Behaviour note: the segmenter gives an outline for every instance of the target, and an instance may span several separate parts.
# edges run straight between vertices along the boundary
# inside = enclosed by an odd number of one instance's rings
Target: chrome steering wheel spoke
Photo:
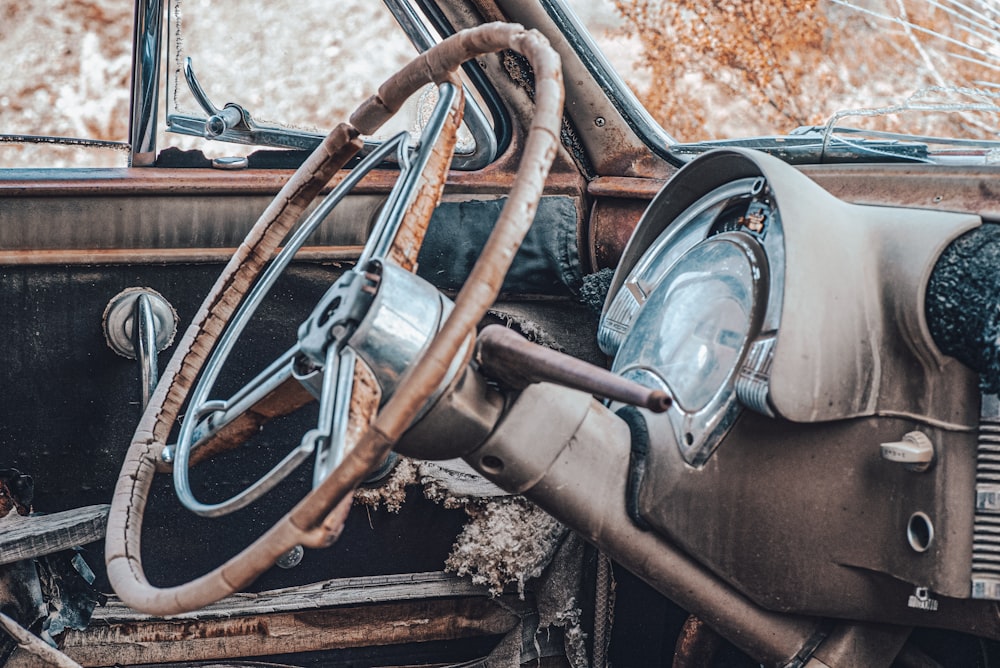
[[[223,430],[293,379],[305,384],[304,379],[299,377],[294,371],[297,359],[300,355],[299,346],[295,345],[237,391],[233,396],[226,400],[213,400],[205,401],[189,414],[186,421],[193,422],[193,429],[189,438],[191,442],[190,456],[196,455],[199,448]],[[164,461],[174,461],[176,446],[168,446],[163,455]]]
[[[208,517],[222,516],[245,507],[268,492],[284,479],[313,453],[312,445],[304,441],[254,483],[238,494],[224,501],[212,504],[199,501],[191,490],[189,475],[190,460],[200,447],[209,443],[223,431],[290,382],[294,382],[293,365],[299,353],[298,346],[294,346],[227,400],[208,400],[198,405],[183,424],[174,457],[174,480],[175,490],[181,503],[197,514]]]
[[[356,356],[353,350],[346,346],[338,350],[334,346],[330,346],[327,356],[320,405],[320,410],[317,427],[306,434],[303,438],[303,445],[310,441],[315,451],[315,463],[313,475],[313,487],[318,486],[340,463],[346,454],[348,418],[354,382],[354,371]]]

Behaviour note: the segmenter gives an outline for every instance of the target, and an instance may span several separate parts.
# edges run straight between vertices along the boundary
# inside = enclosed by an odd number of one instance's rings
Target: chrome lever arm
[[[200,459],[199,450],[240,418],[267,400],[270,395],[280,390],[281,386],[293,379],[299,382],[311,392],[311,377],[305,375],[301,376],[296,372],[294,362],[299,350],[297,345],[292,347],[227,400],[205,402],[198,408],[190,438],[191,444],[189,449],[192,463],[196,463]],[[167,445],[163,450],[161,457],[165,463],[172,463],[175,459],[176,445]]]
[[[134,330],[134,344],[139,362],[142,405],[144,410],[158,382],[159,375],[156,342],[157,336],[157,327],[150,298],[147,294],[140,294],[136,299],[133,319],[135,323]]]
[[[194,72],[192,57],[186,57],[184,61],[183,72],[186,81],[189,87],[190,92],[201,107],[209,116],[213,116],[219,112],[219,109],[211,102],[197,78]]]
[[[176,312],[163,296],[148,288],[129,288],[118,294],[108,303],[103,316],[103,327],[108,344],[118,354],[138,361],[140,380],[140,395],[143,408],[147,405],[158,382],[159,374],[157,354],[172,343],[176,331],[177,321]]]
[[[271,129],[267,126],[258,126],[247,110],[237,103],[228,103],[221,109],[215,106],[208,97],[195,74],[191,57],[186,57],[184,61],[183,73],[191,94],[208,116],[204,128],[204,137],[208,139],[215,139],[220,137],[228,131],[236,131],[252,135],[253,133]]]

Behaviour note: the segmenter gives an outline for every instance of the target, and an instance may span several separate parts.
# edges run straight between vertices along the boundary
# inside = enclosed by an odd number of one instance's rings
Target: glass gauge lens
[[[616,290],[602,316],[598,329],[598,344],[607,355],[615,355],[631,327],[639,309],[667,272],[686,252],[709,236],[743,229],[737,219],[746,211],[759,178],[743,178],[719,186],[682,211],[653,238],[623,279],[620,287]],[[649,207],[629,245],[647,236],[642,230],[643,226],[661,228],[668,200],[659,201],[666,188]]]
[[[623,372],[641,368],[659,377],[673,394],[680,408],[687,412],[697,412],[704,408],[732,377],[742,358],[751,334],[756,282],[760,275],[759,270],[746,248],[730,240],[716,237],[699,244],[675,264],[645,302],[616,358],[615,371]]]

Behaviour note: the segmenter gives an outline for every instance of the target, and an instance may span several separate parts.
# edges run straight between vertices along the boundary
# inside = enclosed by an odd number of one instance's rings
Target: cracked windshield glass
[[[995,163],[998,151],[982,140],[996,140],[1000,60],[1000,4],[994,0],[722,0],[710,4],[694,0],[573,0],[570,4],[590,30],[597,45],[658,123],[681,143],[791,134],[864,149],[875,157],[905,149],[916,159],[974,159]],[[237,102],[258,124],[323,134],[416,52],[382,3],[365,0],[331,3],[321,0],[248,3],[231,0],[175,0],[167,4],[165,51],[161,59],[160,125],[169,117],[177,130],[185,117],[206,119],[205,108],[192,94],[184,73],[187,58],[207,100],[218,108]],[[33,0],[0,7],[0,38],[7,67],[0,96],[0,166],[102,166],[127,164],[132,6],[113,0]],[[244,154],[253,148],[172,133],[160,136],[158,146],[200,150],[209,156]],[[396,129],[414,130],[415,109]],[[978,143],[938,143],[933,137],[957,138]],[[88,140],[84,150],[64,138]],[[888,132],[914,135],[906,141]]]

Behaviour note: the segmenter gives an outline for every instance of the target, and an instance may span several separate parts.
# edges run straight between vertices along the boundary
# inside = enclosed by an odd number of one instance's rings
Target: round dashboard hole
[[[481,460],[481,464],[483,468],[492,473],[500,473],[504,467],[503,461],[498,457],[491,455],[486,455]]]
[[[928,550],[933,541],[934,535],[934,529],[930,518],[924,512],[916,512],[911,517],[908,523],[907,530],[907,537],[909,544],[914,551],[921,553]]]

